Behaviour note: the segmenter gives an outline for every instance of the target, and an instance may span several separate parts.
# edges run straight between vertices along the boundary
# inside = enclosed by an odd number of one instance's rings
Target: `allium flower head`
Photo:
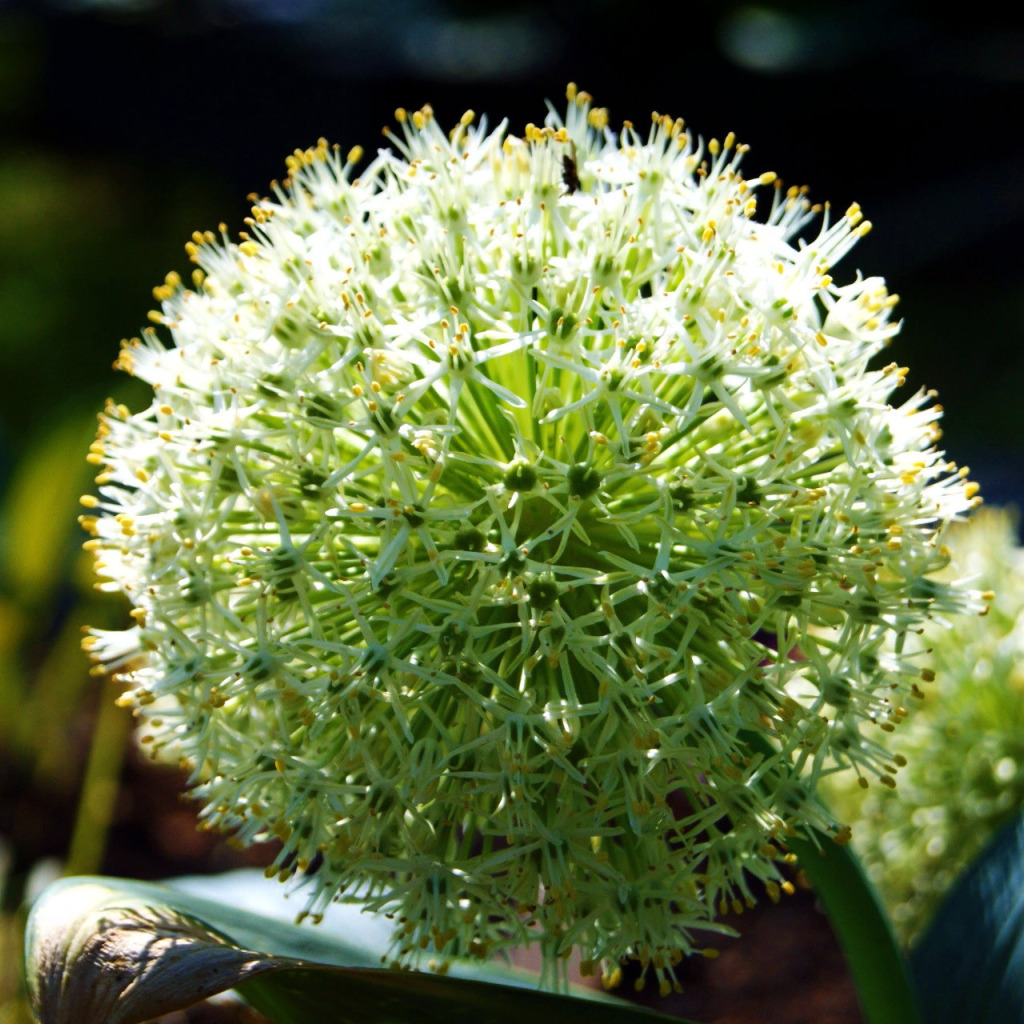
[[[352,893],[395,917],[398,960],[475,955],[536,939],[550,965],[579,946],[586,970],[633,956],[669,988],[672,966],[720,910],[752,902],[758,878],[777,896],[785,836],[812,827],[845,836],[814,799],[818,777],[843,765],[889,780],[892,765],[881,745],[926,662],[900,653],[900,639],[930,615],[958,610],[968,598],[930,575],[946,563],[939,535],[972,502],[974,487],[935,448],[937,411],[924,392],[890,406],[905,369],[867,366],[896,330],[882,279],[833,280],[831,268],[869,227],[856,205],[837,218],[766,174],[746,178],[734,137],[702,144],[669,116],[612,135],[605,112],[571,87],[565,121],[553,111],[521,139],[464,118],[448,135],[426,109],[398,116],[400,131],[364,168],[323,142],[288,159],[288,177],[256,204],[242,241],[198,233],[187,249],[198,267],[190,290],[173,273],[158,290],[160,326],[125,345],[118,364],[154,388],[147,411],[108,407],[92,457],[103,466],[96,515],[86,517],[101,573],[135,605],[133,631],[90,637],[94,656],[125,675],[152,751],[189,764],[206,821],[250,841],[280,839],[279,875],[307,874],[310,914]]]
[[[956,563],[979,585],[990,588],[988,613],[961,623],[954,632],[932,622],[907,642],[929,651],[929,660],[938,673],[934,687],[926,689],[921,708],[894,739],[893,746],[908,762],[894,791],[874,787],[862,793],[841,775],[829,780],[828,796],[853,821],[853,844],[879,889],[899,933],[910,942],[926,927],[945,893],[1002,825],[1024,808],[1024,552],[1017,538],[1017,517],[1004,510],[985,509],[968,527],[959,526],[949,534]]]

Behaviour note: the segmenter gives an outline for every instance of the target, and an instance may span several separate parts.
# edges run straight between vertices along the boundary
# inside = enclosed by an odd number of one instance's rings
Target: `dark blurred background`
[[[77,496],[91,486],[83,456],[106,394],[131,401],[130,383],[110,370],[121,338],[139,333],[165,272],[189,267],[182,246],[193,231],[225,223],[235,233],[250,209],[246,197],[283,173],[283,156],[324,136],[344,146],[376,147],[396,107],[431,103],[444,125],[470,107],[519,133],[574,81],[610,108],[613,127],[627,117],[641,124],[651,110],[682,116],[704,138],[732,132],[751,146],[750,175],[769,169],[841,210],[856,199],[876,226],[834,275],[881,274],[902,297],[903,331],[886,357],[912,367],[907,388],[936,387],[946,411],[944,444],[957,462],[970,465],[990,504],[1024,501],[1024,256],[1024,10],[912,2],[671,3],[659,12],[640,0],[195,0],[179,3],[156,0],[0,0],[0,891],[6,913],[0,933],[0,965],[16,964],[18,908],[32,885],[63,867],[150,876],[237,864],[224,845],[194,834],[190,812],[175,803],[180,778],[153,775],[132,752],[105,688],[90,677],[76,646],[83,622],[120,627],[124,608],[92,594],[75,521]],[[23,1020],[14,968],[0,967],[0,1024]]]
[[[115,384],[109,367],[121,337],[137,333],[152,302],[149,291],[171,267],[186,268],[182,245],[192,231],[225,221],[235,231],[248,211],[246,197],[283,172],[283,155],[324,135],[342,145],[377,146],[395,107],[432,103],[442,122],[453,122],[467,107],[509,120],[513,132],[542,117],[545,97],[561,105],[566,82],[573,79],[611,109],[612,121],[643,120],[652,109],[683,116],[705,138],[732,130],[752,147],[749,171],[772,170],[840,208],[858,200],[876,228],[849,258],[844,272],[883,273],[901,297],[905,327],[892,356],[913,368],[909,384],[936,387],[947,409],[948,447],[980,476],[990,502],[1018,498],[1024,485],[1017,457],[1024,428],[1021,229],[1024,225],[1024,13],[1014,5],[998,16],[993,9],[906,2],[670,4],[662,13],[638,0],[491,0],[191,0],[58,0],[16,3],[0,3],[0,438],[8,469],[25,444],[65,411],[95,406]]]

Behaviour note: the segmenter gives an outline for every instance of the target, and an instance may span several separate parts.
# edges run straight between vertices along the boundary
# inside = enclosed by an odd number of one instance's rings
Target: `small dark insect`
[[[562,156],[562,180],[567,190],[566,194],[571,195],[579,189],[580,183],[576,158],[576,148],[574,142],[570,142],[572,150],[571,157],[568,153]]]

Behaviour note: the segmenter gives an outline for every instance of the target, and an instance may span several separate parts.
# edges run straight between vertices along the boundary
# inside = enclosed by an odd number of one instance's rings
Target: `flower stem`
[[[124,687],[117,679],[107,679],[99,706],[97,723],[94,730],[72,837],[64,870],[64,875],[91,874],[100,870],[118,791],[118,780],[128,743],[132,720],[131,714],[114,703]]]
[[[838,843],[830,836],[819,834],[812,838],[787,837],[786,845],[795,855],[826,911],[830,924],[843,952],[854,981],[866,1024],[921,1024],[920,1012],[912,986],[906,957],[896,937],[876,889],[867,876],[860,861],[848,845]],[[759,734],[747,732],[743,735],[752,748],[766,754],[772,753],[767,741]]]
[[[818,843],[805,839],[788,839],[787,845],[797,856],[816,893],[822,901],[853,976],[866,1024],[919,1024],[920,1015],[911,984],[906,958],[897,942],[888,917],[873,886],[867,877],[859,860],[850,848],[823,836]]]

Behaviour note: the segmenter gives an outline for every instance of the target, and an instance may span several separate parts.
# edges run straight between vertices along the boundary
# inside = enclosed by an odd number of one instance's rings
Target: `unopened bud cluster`
[[[570,87],[568,109],[517,137],[464,118],[446,134],[427,109],[398,115],[400,129],[367,165],[324,144],[289,157],[287,178],[256,204],[242,240],[197,233],[188,249],[197,267],[190,289],[173,273],[158,290],[157,328],[125,344],[118,365],[153,386],[153,405],[138,413],[110,404],[94,449],[101,489],[86,520],[101,576],[133,602],[136,627],[124,633],[92,633],[95,658],[124,677],[151,751],[188,763],[206,822],[251,842],[281,840],[276,874],[306,876],[309,914],[352,895],[395,918],[397,961],[475,956],[536,940],[552,969],[575,948],[609,979],[632,957],[669,989],[674,966],[721,911],[779,892],[787,837],[813,828],[842,839],[847,832],[815,802],[818,779],[842,766],[890,784],[895,767],[882,744],[930,665],[899,642],[928,619],[968,607],[967,593],[932,577],[947,561],[941,533],[975,501],[973,485],[935,449],[937,409],[923,392],[891,405],[906,369],[870,364],[896,331],[881,278],[833,279],[833,266],[868,228],[856,205],[837,217],[766,174],[746,178],[734,138],[703,143],[666,115],[611,133],[606,112]]]

